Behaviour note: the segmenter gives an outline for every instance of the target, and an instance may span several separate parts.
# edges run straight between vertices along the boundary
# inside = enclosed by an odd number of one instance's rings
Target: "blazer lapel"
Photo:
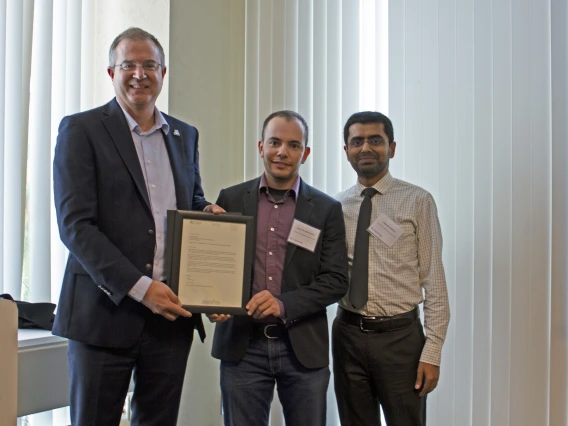
[[[102,120],[110,135],[116,147],[135,183],[138,190],[142,196],[149,210],[151,210],[149,199],[140,164],[129,128],[126,120],[120,107],[115,99],[105,106],[108,108],[103,109],[103,116]]]
[[[313,206],[311,202],[311,193],[308,185],[304,184],[303,179],[300,183],[300,188],[299,193],[296,200],[296,206],[294,218],[304,223],[309,223]],[[285,264],[284,262],[285,268],[291,260],[294,254],[297,246],[288,242],[287,246]]]
[[[258,189],[260,181],[260,178],[254,180],[249,188],[247,193],[243,197],[243,206],[242,210],[244,215],[248,216],[252,216],[256,219],[257,215],[258,203]]]
[[[174,129],[167,119],[169,126],[169,131],[167,135],[162,131],[172,170],[174,181],[176,196],[176,202],[178,210],[191,210],[191,202],[188,200],[186,188],[188,184],[185,178],[186,175],[184,167],[184,162],[185,156],[184,150],[183,135],[173,135]]]

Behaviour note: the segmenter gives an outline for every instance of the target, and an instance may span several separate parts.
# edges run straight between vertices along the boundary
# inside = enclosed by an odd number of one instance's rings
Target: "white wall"
[[[243,157],[244,117],[245,0],[172,0],[171,5],[170,38],[170,87],[169,108],[173,115],[196,126],[200,133],[199,145],[201,174],[207,199],[216,201],[219,190],[233,184],[242,182],[244,175]],[[245,141],[255,146],[258,139]]]

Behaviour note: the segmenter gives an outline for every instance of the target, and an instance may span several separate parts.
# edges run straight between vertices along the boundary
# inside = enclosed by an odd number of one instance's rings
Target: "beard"
[[[385,161],[381,161],[380,157],[373,153],[367,153],[363,155],[359,154],[351,163],[354,169],[358,175],[367,178],[371,178],[380,174],[388,167],[389,161],[388,156]],[[359,161],[363,159],[371,159],[375,160],[374,162],[367,164],[360,165]]]
[[[264,157],[264,162],[265,170],[275,181],[286,182],[292,179],[296,176],[298,172],[298,168],[289,168],[284,170],[280,170],[275,166],[268,160]]]

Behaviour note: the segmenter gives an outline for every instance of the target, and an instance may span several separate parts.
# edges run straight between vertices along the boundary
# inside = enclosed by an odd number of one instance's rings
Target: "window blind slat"
[[[23,259],[23,253],[25,186],[25,167],[24,110],[24,98],[22,90],[24,82],[22,70],[23,58],[23,3],[19,0],[8,0],[6,6],[6,49],[5,96],[5,121],[4,138],[6,142],[4,148],[4,236],[3,243],[5,248],[3,270],[4,290],[19,300],[22,296],[21,290]]]
[[[31,301],[51,301],[51,266],[50,245],[51,235],[50,231],[51,172],[51,144],[45,142],[49,141],[51,121],[51,94],[52,34],[53,6],[52,1],[37,2],[34,13],[34,25],[32,55],[32,68],[30,84],[31,97],[30,104],[29,149],[29,173],[28,244],[29,256],[31,297]]]

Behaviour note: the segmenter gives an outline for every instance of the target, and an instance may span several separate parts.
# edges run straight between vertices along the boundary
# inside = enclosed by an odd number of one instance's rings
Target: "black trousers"
[[[339,413],[342,426],[381,426],[379,406],[382,406],[387,426],[426,426],[426,396],[420,397],[414,387],[420,356],[425,342],[425,338],[420,320],[415,320],[407,328],[386,332],[365,332],[355,325],[349,325],[337,318],[333,322],[332,342],[334,381]]]
[[[68,347],[71,416],[72,426],[118,426],[132,373],[135,385],[132,401],[132,426],[176,426],[186,365],[193,337],[193,323],[191,319],[181,318],[172,323],[160,316],[154,314],[146,323],[140,341],[131,348],[123,349],[99,347],[69,340]]]

